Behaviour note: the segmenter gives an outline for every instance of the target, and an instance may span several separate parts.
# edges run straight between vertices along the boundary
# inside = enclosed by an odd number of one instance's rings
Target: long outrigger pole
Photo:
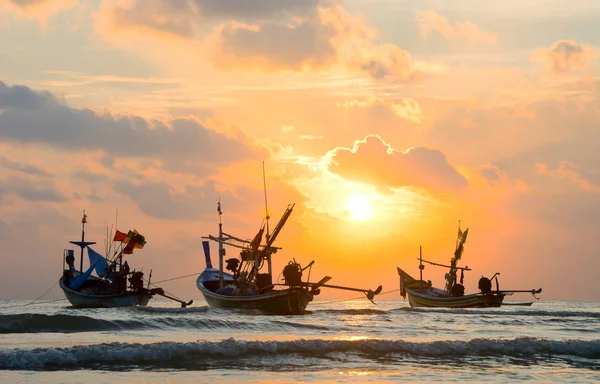
[[[436,266],[451,268],[451,266],[446,265],[428,261],[420,258],[417,259],[423,262]],[[471,269],[467,267],[459,267],[455,266],[454,268],[458,270],[472,271],[471,270]]]

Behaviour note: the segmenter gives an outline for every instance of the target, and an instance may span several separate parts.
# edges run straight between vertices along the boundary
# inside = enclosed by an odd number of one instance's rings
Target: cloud
[[[542,48],[535,51],[531,56],[531,61],[540,63],[550,70],[554,75],[563,75],[568,74],[573,71],[582,71],[591,68],[597,55],[597,50],[590,45],[582,44],[569,40],[561,40],[556,42],[549,48]]]
[[[13,12],[22,17],[36,19],[40,24],[45,25],[48,19],[64,10],[75,7],[79,2],[79,0],[7,0],[5,6],[8,10]],[[2,5],[0,5],[0,12],[2,9]]]
[[[8,178],[0,181],[0,199],[8,195],[15,195],[27,201],[34,202],[65,202],[69,200],[61,193],[51,181],[40,179],[35,180],[17,177],[13,178]]]
[[[0,81],[0,108],[3,112],[0,116],[0,140],[12,142],[48,145],[57,148],[81,151],[101,151],[111,156],[129,158],[150,158],[160,161],[166,168],[185,173],[207,173],[219,166],[246,159],[251,159],[263,154],[263,150],[250,144],[250,140],[241,132],[235,132],[235,137],[229,137],[212,130],[201,122],[193,118],[181,118],[168,121],[149,120],[136,116],[112,115],[106,112],[101,114],[89,109],[71,108],[48,92],[36,92],[27,87],[19,86],[10,87]]]
[[[420,82],[430,71],[435,72],[427,63],[416,65],[408,52],[393,44],[379,43],[377,31],[368,25],[364,18],[351,15],[341,5],[327,6],[324,2],[310,1],[275,1],[261,0],[248,9],[248,3],[243,1],[216,2],[212,1],[197,1],[177,2],[155,1],[146,3],[118,2],[104,2],[97,19],[97,30],[116,43],[123,42],[121,31],[138,31],[137,39],[146,42],[162,42],[165,48],[172,49],[174,43],[188,54],[196,52],[203,56],[207,53],[214,67],[221,70],[266,71],[347,70],[377,79],[388,79],[408,83]]]
[[[356,100],[348,100],[337,104],[338,107],[345,108],[383,108],[400,118],[405,119],[417,124],[421,123],[424,117],[420,104],[415,100],[411,98],[403,98],[397,101],[393,101],[386,99],[376,97],[372,97],[364,101]]]
[[[10,170],[30,175],[46,177],[50,177],[53,175],[42,168],[34,165],[14,161],[4,156],[0,155],[0,165]]]
[[[450,24],[446,17],[439,14],[434,11],[417,11],[415,19],[424,37],[428,37],[433,32],[437,32],[448,39],[457,38],[462,38],[474,42],[479,42],[489,44],[497,44],[497,34],[482,30],[475,24],[469,21],[463,22],[459,22],[454,26]]]
[[[217,65],[229,67],[251,67],[271,70],[294,69],[313,69],[342,67],[365,74],[375,79],[391,79],[403,82],[418,82],[422,80],[426,68],[416,68],[411,60],[411,55],[394,44],[382,44],[377,41],[377,31],[367,25],[363,18],[350,15],[341,5],[326,8],[320,7],[307,17],[286,23],[264,22],[250,25],[233,22],[217,27],[212,34],[213,58]]]
[[[81,168],[71,173],[71,177],[74,178],[84,180],[90,183],[104,183],[108,181],[109,177],[105,174],[91,171],[85,167],[81,167]]]
[[[213,57],[219,67],[232,68],[238,68],[242,66],[252,66],[256,68],[271,69],[275,70],[286,69],[318,68],[332,65],[337,59],[336,51],[330,41],[333,31],[314,20],[308,20],[292,26],[269,22],[265,22],[258,25],[248,25],[232,22],[218,27],[214,32],[213,39],[214,48]]]
[[[197,37],[201,30],[208,24],[215,21],[241,20],[246,21],[257,21],[287,16],[301,16],[314,9],[318,5],[318,0],[255,0],[251,1],[239,0],[182,0],[178,1],[164,0],[149,0],[142,2],[127,0],[111,1],[103,1],[100,12],[103,22],[116,29],[135,29],[155,32],[171,36],[186,38]]]
[[[353,149],[338,147],[332,150],[326,155],[329,170],[347,179],[370,183],[379,186],[397,187],[410,186],[436,190],[443,189],[455,189],[468,186],[468,182],[448,161],[442,151],[423,147],[415,147],[402,151],[393,148],[378,135],[368,135],[365,139],[355,141]]]
[[[166,183],[160,182],[145,181],[138,183],[134,183],[127,180],[122,180],[115,183],[114,190],[131,198],[146,215],[159,219],[170,220],[200,220],[213,218],[216,213],[216,202],[220,199],[230,212],[240,212],[244,210],[244,206],[260,202],[260,192],[246,188],[239,188],[233,193],[226,191],[218,191],[214,181],[210,180],[201,185],[187,185],[178,190]]]
[[[582,177],[579,172],[580,167],[578,167],[567,161],[561,161],[559,165],[556,169],[550,169],[547,164],[539,163],[534,166],[537,173],[548,176],[569,181],[578,186],[582,191],[600,192],[600,185],[595,184]]]

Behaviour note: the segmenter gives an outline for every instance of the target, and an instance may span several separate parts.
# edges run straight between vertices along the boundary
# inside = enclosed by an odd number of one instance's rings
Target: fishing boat
[[[69,241],[74,245],[79,246],[81,250],[79,270],[75,269],[75,253],[73,249],[64,249],[63,254],[63,274],[58,284],[73,307],[82,308],[104,308],[142,306],[146,306],[153,296],[158,295],[177,301],[184,307],[191,305],[192,301],[186,302],[166,294],[164,290],[158,287],[151,288],[151,272],[147,282],[142,271],[131,271],[127,261],[123,262],[123,255],[132,254],[134,250],[143,248],[146,242],[145,238],[135,230],[124,233],[117,230],[112,241],[119,244],[116,248],[113,257],[109,260],[97,252],[92,247],[96,242],[85,241],[85,225],[88,220],[84,210],[82,221],[82,230],[81,241]],[[83,267],[84,251],[87,247],[89,266],[84,272]]]
[[[293,259],[282,270],[283,282],[279,283],[272,281],[272,255],[282,248],[273,245],[292,212],[295,204],[289,204],[271,234],[269,230],[269,217],[266,200],[266,187],[265,190],[265,217],[258,232],[252,240],[246,240],[223,232],[222,213],[220,199],[217,206],[219,217],[219,235],[203,237],[203,246],[206,264],[205,270],[197,277],[196,285],[211,308],[236,309],[253,309],[265,314],[288,315],[304,315],[307,305],[318,295],[323,287],[361,292],[373,303],[374,296],[381,292],[382,286],[377,287],[376,291],[326,284],[332,277],[326,276],[316,283],[310,283],[310,275],[314,261],[303,267]],[[209,240],[218,243],[219,269],[212,266]],[[224,260],[226,253],[225,245],[240,249],[240,258],[232,258]],[[303,273],[308,269],[308,281],[302,281]],[[265,244],[261,243],[265,234]]]
[[[500,307],[503,303],[504,298],[515,293],[524,292],[530,293],[537,299],[535,295],[541,293],[542,289],[522,290],[500,290],[498,279],[500,273],[496,273],[490,278],[482,276],[478,283],[479,292],[465,295],[464,280],[464,272],[472,270],[466,266],[461,268],[457,265],[462,256],[469,229],[462,231],[459,223],[458,236],[455,251],[449,266],[422,259],[422,247],[420,247],[419,264],[420,278],[417,280],[401,269],[397,268],[400,279],[400,294],[406,299],[407,295],[411,307],[463,308]],[[435,266],[450,268],[445,276],[446,284],[444,289],[433,287],[430,280],[424,282],[422,274],[424,267],[423,262]],[[531,305],[531,302],[513,304],[516,305]],[[495,281],[496,290],[492,290],[492,281]],[[460,270],[460,282],[457,282],[457,274]]]

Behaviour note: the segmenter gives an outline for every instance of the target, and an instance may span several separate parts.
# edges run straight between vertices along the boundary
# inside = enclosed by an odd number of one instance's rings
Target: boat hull
[[[267,293],[244,296],[226,295],[215,293],[206,287],[205,283],[210,282],[214,282],[214,270],[207,274],[206,271],[197,278],[197,287],[203,295],[207,303],[211,308],[230,309],[247,309],[256,310],[264,314],[279,315],[303,315],[307,306],[313,299],[313,295],[308,289],[299,287],[292,288],[281,290],[274,290]],[[224,274],[226,281],[232,282],[232,277],[228,274]]]
[[[500,307],[505,296],[501,294],[491,294],[487,295],[479,294],[471,294],[458,297],[440,296],[433,290],[415,291],[407,288],[406,291],[409,301],[411,307],[448,308],[475,308],[496,307]]]
[[[148,292],[141,292],[129,291],[122,293],[100,294],[89,294],[73,290],[66,286],[63,278],[61,278],[59,284],[67,299],[73,307],[82,308],[110,308],[121,307],[146,306],[152,297],[152,294]]]

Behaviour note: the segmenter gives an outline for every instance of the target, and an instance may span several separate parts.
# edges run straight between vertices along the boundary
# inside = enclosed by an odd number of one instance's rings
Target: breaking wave
[[[248,365],[260,369],[284,369],[284,365],[292,359],[297,363],[303,361],[309,367],[318,359],[362,359],[369,361],[381,359],[405,359],[424,358],[447,359],[466,364],[474,359],[509,358],[514,363],[530,364],[532,360],[545,361],[577,361],[575,367],[598,369],[600,357],[600,339],[587,341],[577,340],[561,341],[525,337],[512,339],[473,339],[469,341],[445,341],[415,342],[373,339],[349,341],[342,340],[304,339],[292,341],[244,341],[231,338],[217,342],[200,341],[187,343],[175,342],[164,342],[147,344],[127,343],[110,343],[62,348],[15,349],[0,350],[0,369],[23,370],[89,369],[122,370],[145,368],[194,370],[221,367],[248,369]]]
[[[71,315],[57,314],[53,315],[37,314],[17,314],[15,315],[0,315],[0,334],[19,333],[39,333],[43,332],[62,333],[89,332],[132,330],[145,330],[154,329],[159,330],[183,328],[188,329],[209,329],[213,330],[224,329],[286,332],[287,333],[300,329],[332,330],[331,327],[322,326],[311,324],[296,323],[292,321],[273,321],[266,323],[238,320],[228,320],[194,317],[173,316],[149,317],[110,320],[78,315]]]
[[[600,312],[576,311],[557,311],[535,310],[525,310],[507,311],[496,309],[457,309],[425,308],[421,308],[401,307],[390,311],[402,311],[428,313],[440,313],[463,314],[468,314],[502,316],[532,316],[539,317],[541,316],[567,318],[580,317],[596,319],[600,319]]]

